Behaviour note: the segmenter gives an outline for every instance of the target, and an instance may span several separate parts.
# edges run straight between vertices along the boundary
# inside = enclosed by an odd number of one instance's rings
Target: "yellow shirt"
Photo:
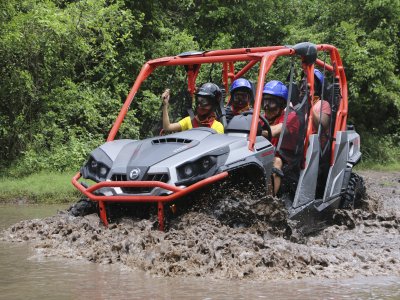
[[[190,116],[187,117],[183,119],[178,122],[180,125],[183,131],[190,129],[192,129],[192,122]],[[224,133],[224,129],[223,125],[219,121],[215,120],[212,125],[211,128],[217,131],[217,133],[222,134]]]

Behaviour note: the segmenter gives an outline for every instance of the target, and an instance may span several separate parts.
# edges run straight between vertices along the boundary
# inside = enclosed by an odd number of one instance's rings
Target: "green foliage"
[[[64,153],[63,147],[69,143],[76,144],[92,144],[99,141],[99,136],[105,136],[120,106],[120,98],[130,83],[126,68],[139,68],[143,60],[143,52],[138,49],[128,53],[128,47],[135,46],[133,34],[141,29],[142,16],[123,9],[123,3],[117,1],[111,4],[104,1],[80,1],[69,4],[64,2],[64,8],[59,8],[53,2],[15,1],[5,6],[6,22],[0,26],[0,54],[2,58],[0,72],[0,77],[5,79],[0,88],[1,130],[0,141],[3,146],[0,150],[3,165],[24,164],[20,160],[23,153],[28,164],[33,156],[28,154],[37,152],[37,158],[32,161],[42,161],[41,154],[46,151]],[[67,160],[63,163],[75,167],[75,160]],[[53,162],[49,160],[49,168],[54,168]],[[46,138],[44,142],[40,138],[40,134]]]
[[[295,43],[304,40],[310,40],[316,43],[330,43],[339,48],[346,69],[349,91],[349,105],[350,121],[355,124],[362,133],[372,129],[380,135],[384,134],[399,133],[400,117],[400,80],[399,76],[400,66],[399,54],[400,42],[400,1],[363,0],[359,1],[329,1],[323,0],[318,2],[310,1],[302,1],[297,8],[298,12],[303,17],[289,25],[290,35],[285,39],[289,43]]]
[[[397,155],[398,139],[400,132],[400,54],[400,1],[381,0],[339,1],[320,0],[268,1],[221,0],[203,1],[186,0],[178,1],[76,0],[8,0],[0,2],[0,135],[0,166],[8,169],[8,174],[23,175],[26,170],[76,170],[92,149],[104,141],[135,78],[144,62],[157,57],[175,55],[186,51],[287,44],[309,41],[316,43],[329,43],[338,47],[345,65],[349,89],[349,117],[360,132],[366,145],[364,152],[367,160]],[[166,87],[171,88],[174,113],[172,120],[184,112],[179,103],[190,102],[185,93],[185,73],[183,69],[172,67],[156,71],[144,83],[136,96],[117,137],[138,139],[156,133],[160,128],[160,95]],[[213,80],[220,84],[221,65],[201,67],[197,83]],[[288,72],[286,63],[278,61],[268,76],[284,79]],[[379,139],[380,151],[372,147],[376,138],[385,134],[390,135]],[[257,72],[247,74],[250,79],[256,79]],[[383,156],[388,148],[391,155]]]
[[[35,173],[33,175],[31,169],[26,169],[25,172],[26,177],[17,179],[13,178],[0,178],[0,203],[14,202],[16,200],[28,201],[30,203],[69,203],[76,202],[76,200],[80,195],[79,191],[76,190],[71,183],[74,173],[55,173],[57,172]]]
[[[189,26],[199,42],[203,47],[203,49],[212,49],[218,39],[222,36],[229,36],[233,47],[245,47],[276,44],[280,44],[286,33],[285,27],[293,16],[291,12],[290,5],[287,1],[270,1],[266,0],[258,1],[246,1],[242,0],[228,1],[206,1],[201,4],[192,6],[189,15],[193,17],[188,21]]]
[[[395,135],[379,136],[369,133],[364,133],[362,137],[362,146],[361,150],[363,155],[363,159],[361,167],[374,167],[378,166],[398,168],[400,167],[400,135],[396,134]]]

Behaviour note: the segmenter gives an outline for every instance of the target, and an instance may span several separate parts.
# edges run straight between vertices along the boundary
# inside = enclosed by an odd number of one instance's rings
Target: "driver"
[[[194,128],[203,127],[211,128],[217,131],[217,133],[224,134],[224,129],[223,124],[216,120],[215,110],[221,100],[222,93],[219,87],[213,83],[205,83],[199,88],[195,94],[196,104],[196,112],[193,120],[189,116],[175,123],[170,123],[168,110],[170,97],[170,89],[166,89],[162,94],[163,108],[163,129],[166,131],[173,132],[182,131]]]
[[[276,80],[272,80],[265,84],[263,91],[263,107],[265,111],[265,117],[268,121],[271,129],[271,135],[270,137],[267,130],[261,131],[263,136],[270,139],[271,143],[276,147],[278,146],[279,139],[283,129],[283,125],[285,117],[285,111],[288,95],[287,87],[281,82]],[[300,124],[296,114],[294,111],[290,111],[287,118],[285,132],[285,137],[282,141],[280,149],[285,152],[285,159],[277,152],[274,159],[272,172],[273,180],[273,194],[276,196],[279,190],[281,183],[281,179],[284,175],[282,171],[284,164],[290,163],[290,155],[294,155],[296,144],[296,136],[298,132]]]
[[[252,86],[248,80],[244,78],[238,78],[231,84],[230,90],[231,98],[229,104],[225,109],[226,113],[226,119],[228,124],[233,117],[251,109],[250,105],[254,100]]]

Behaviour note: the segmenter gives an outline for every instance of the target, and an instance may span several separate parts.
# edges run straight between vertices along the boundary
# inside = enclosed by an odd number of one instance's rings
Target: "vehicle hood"
[[[107,142],[92,152],[92,155],[96,160],[104,162],[116,173],[126,173],[134,167],[141,169],[142,174],[146,173],[147,169],[152,166],[171,157],[179,154],[197,146],[205,139],[211,135],[215,135],[212,131],[204,129],[198,129],[178,133],[165,136],[161,136],[138,141],[126,139]]]

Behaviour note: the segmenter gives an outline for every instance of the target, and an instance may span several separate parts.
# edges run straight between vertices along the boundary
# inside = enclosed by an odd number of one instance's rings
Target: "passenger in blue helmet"
[[[285,85],[281,82],[276,80],[272,80],[265,84],[263,91],[263,107],[265,111],[265,115],[270,124],[270,125],[274,125],[275,121],[281,116],[285,108],[288,95],[288,91]],[[277,135],[279,136],[280,131]]]
[[[230,94],[231,96],[229,104],[226,108],[226,117],[228,124],[233,117],[251,109],[251,105],[254,100],[252,86],[248,80],[244,78],[237,78],[232,84],[230,88]]]
[[[271,129],[272,136],[268,136],[268,131],[262,131],[263,136],[270,139],[271,143],[277,148],[280,135],[283,130],[283,125],[285,117],[285,109],[287,105],[288,95],[288,89],[281,81],[273,80],[265,84],[263,91],[263,107],[265,111],[265,117],[268,121]],[[285,137],[281,145],[281,149],[284,150],[288,154],[286,159],[290,156],[291,152],[294,156],[294,151],[296,147],[298,133],[300,124],[296,114],[294,111],[290,111],[287,118],[285,132]],[[282,171],[284,164],[289,163],[277,153],[273,162],[273,194],[277,195],[281,185],[281,179],[284,175]]]
[[[314,69],[314,96],[318,96],[321,97],[322,93],[322,88],[324,81],[324,76],[320,70],[316,69]]]
[[[315,68],[314,71],[314,96],[316,96],[321,97],[322,93],[322,88],[324,81],[324,76],[321,71]],[[306,78],[303,78],[301,83],[300,86],[300,97],[301,99],[304,95],[305,91]]]
[[[324,147],[328,139],[330,129],[329,128],[331,109],[330,104],[326,101],[322,99],[322,92],[324,84],[324,76],[320,70],[314,68],[314,91],[313,104],[312,109],[313,129],[312,133],[314,134],[318,133],[319,122],[321,124],[322,130],[320,138],[321,148],[325,148]]]

